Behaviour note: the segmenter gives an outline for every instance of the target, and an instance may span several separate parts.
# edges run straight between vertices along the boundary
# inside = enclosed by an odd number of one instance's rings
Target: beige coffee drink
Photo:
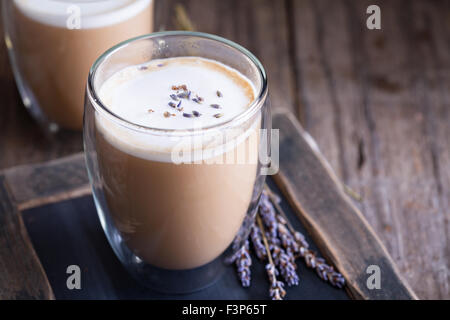
[[[152,32],[153,27],[153,0],[105,0],[101,1],[49,0],[13,0],[16,39],[14,45],[22,77],[29,86],[46,117],[64,128],[80,130],[82,125],[84,95],[86,80],[90,67],[98,56],[113,45],[132,37]]]
[[[256,92],[252,83],[238,71],[216,61],[197,57],[179,57],[175,58],[154,60],[147,64],[128,67],[114,74],[103,83],[99,90],[99,97],[104,106],[118,117],[135,125],[159,129],[159,134],[147,135],[144,130],[131,130],[114,120],[96,112],[95,119],[95,137],[100,177],[109,211],[116,226],[127,245],[139,258],[151,265],[166,269],[177,270],[194,268],[207,264],[221,255],[232,242],[242,224],[250,203],[257,173],[259,115],[241,123],[230,132],[203,128],[227,123],[246,110],[255,99]],[[197,129],[202,135],[193,139],[191,135],[183,134]]]

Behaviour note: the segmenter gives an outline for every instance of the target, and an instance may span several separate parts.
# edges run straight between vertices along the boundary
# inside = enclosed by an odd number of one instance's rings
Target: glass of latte
[[[55,131],[60,127],[81,131],[86,80],[90,67],[98,56],[113,45],[132,37],[153,32],[153,0],[4,0],[2,4],[3,21],[5,32],[5,39],[17,85],[25,106],[40,124],[51,131]]]
[[[265,72],[260,62],[246,49],[228,40],[208,34],[177,31],[156,33],[128,40],[108,50],[93,65],[89,74],[86,93],[84,119],[84,142],[87,165],[98,215],[106,235],[114,251],[127,270],[141,283],[161,291],[175,293],[191,292],[207,286],[219,277],[227,260],[241,248],[250,231],[265,178],[265,169],[269,166],[271,117],[267,98],[268,90]]]

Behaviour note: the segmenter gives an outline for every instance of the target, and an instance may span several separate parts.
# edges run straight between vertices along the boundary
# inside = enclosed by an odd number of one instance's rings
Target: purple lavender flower
[[[256,225],[255,223],[251,228],[251,230],[250,237],[252,241],[253,247],[257,256],[260,260],[264,260],[267,256],[266,248],[265,247],[262,241],[261,235],[261,231],[259,229]]]
[[[282,276],[286,282],[288,286],[298,285],[299,281],[298,275],[296,271],[297,267],[292,261],[292,260],[281,247],[272,244],[271,252],[272,250],[272,256],[275,264],[280,271]]]
[[[292,248],[295,242],[291,235],[290,238],[287,230],[282,223],[285,223],[284,219],[279,220],[275,210],[266,193],[263,193],[261,197],[260,208],[260,214],[264,223],[267,228],[266,236],[269,242],[269,247],[275,264],[280,271],[284,279],[289,286],[298,285],[299,279],[296,270],[295,260]],[[287,245],[283,247],[290,250],[285,251],[281,246],[283,243]]]
[[[273,240],[277,239],[278,234],[277,233],[277,229],[278,223],[276,217],[276,213],[274,208],[270,202],[269,198],[268,197],[265,193],[262,193],[260,203],[259,211],[262,219],[269,232],[269,237],[268,235],[269,240]]]
[[[274,300],[282,300],[286,293],[286,292],[283,287],[284,287],[284,283],[280,281],[277,281],[275,285],[271,286],[270,290],[269,288],[269,293],[273,301]]]
[[[286,291],[284,289],[284,283],[280,281],[277,280],[276,276],[278,275],[278,271],[272,263],[270,263],[266,265],[266,270],[269,278],[270,286],[269,293],[273,301],[274,300],[282,300],[285,295],[286,295]]]
[[[250,268],[252,261],[249,252],[249,242],[247,239],[244,245],[230,260],[234,262],[237,268],[238,275],[240,280],[243,287],[249,287],[251,280],[251,273]]]
[[[290,257],[292,262],[296,261],[295,260],[295,256],[300,254],[300,247],[299,245],[290,232],[285,226],[284,224],[280,223],[278,225],[278,234],[282,245]]]

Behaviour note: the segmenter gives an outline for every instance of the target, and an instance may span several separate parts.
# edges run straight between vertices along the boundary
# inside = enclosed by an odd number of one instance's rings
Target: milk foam
[[[115,24],[125,21],[135,16],[150,5],[153,0],[105,0],[101,1],[85,0],[14,0],[16,7],[26,16],[41,23],[63,28],[67,28],[67,21],[72,13],[71,6],[76,6],[80,9],[81,29],[97,28]]]
[[[197,57],[179,57],[154,60],[146,64],[128,67],[114,74],[104,82],[99,91],[99,98],[108,109],[123,119],[138,125],[161,129],[189,130],[221,124],[244,112],[253,101],[257,91],[251,81],[238,71],[216,61]],[[237,128],[224,132],[218,131],[192,139],[192,137],[180,137],[176,132],[159,135],[149,134],[133,131],[101,115],[96,113],[96,124],[104,136],[110,143],[123,151],[138,157],[158,161],[173,162],[172,153],[174,149],[187,151],[202,150],[210,153],[196,154],[192,159],[196,161],[215,157],[236,147],[259,128],[259,118],[251,123],[245,122]]]

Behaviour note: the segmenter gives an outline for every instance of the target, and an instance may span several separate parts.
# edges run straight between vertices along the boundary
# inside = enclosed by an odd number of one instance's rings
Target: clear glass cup
[[[155,33],[126,41],[112,48],[99,57],[90,70],[86,93],[84,119],[84,144],[87,166],[97,211],[103,228],[111,246],[123,265],[140,283],[162,292],[177,293],[191,292],[208,286],[220,277],[227,259],[241,248],[250,231],[265,179],[264,168],[269,167],[271,121],[266,74],[260,62],[246,49],[228,40],[212,35],[193,32],[172,31]],[[150,128],[134,124],[114,114],[100,99],[98,93],[103,83],[114,73],[128,66],[140,65],[155,59],[194,56],[216,60],[239,71],[251,81],[256,89],[256,98],[244,112],[225,122],[211,126],[201,126],[188,130]],[[134,152],[135,141],[170,143],[171,162],[148,159]],[[208,151],[226,150],[217,158],[213,158]],[[183,145],[182,158],[175,146]],[[115,138],[117,133],[121,135],[120,142]],[[140,152],[146,152],[145,147],[141,147]]]
[[[97,57],[110,47],[129,38],[153,32],[153,0],[94,0],[90,1],[68,0],[2,0],[2,9],[5,40],[18,89],[24,105],[43,128],[55,133],[60,127],[81,131],[86,80],[90,68]]]

